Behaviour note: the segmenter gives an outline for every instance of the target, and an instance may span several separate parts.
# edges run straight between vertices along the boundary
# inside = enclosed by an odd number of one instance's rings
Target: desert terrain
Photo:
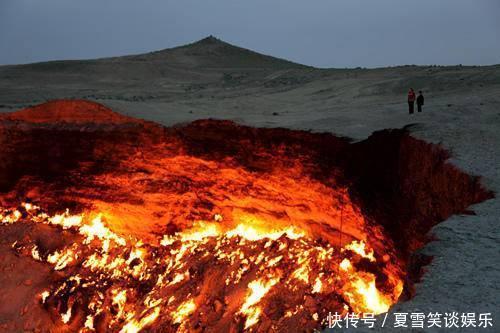
[[[500,189],[500,65],[483,67],[459,66],[406,66],[371,69],[319,69],[263,55],[209,37],[193,44],[146,54],[91,60],[60,61],[12,66],[0,66],[0,112],[12,112],[55,99],[85,99],[100,103],[124,115],[151,121],[167,126],[185,124],[195,120],[208,118],[232,120],[243,125],[271,128],[279,127],[331,133],[357,141],[364,140],[377,130],[407,128],[414,137],[440,145],[451,153],[451,162],[466,173],[482,177],[482,185],[497,194]],[[499,326],[500,300],[500,267],[500,234],[497,226],[500,210],[500,199],[494,198],[470,207],[475,214],[455,215],[433,228],[431,233],[435,240],[427,244],[420,252],[433,257],[416,289],[415,296],[410,300],[396,304],[390,312],[492,312],[495,326]],[[423,113],[407,114],[406,93],[410,87],[424,92],[426,101]],[[24,270],[30,263],[24,261],[14,269]],[[12,258],[6,259],[0,265],[10,265]],[[7,313],[4,307],[0,307],[0,313]]]

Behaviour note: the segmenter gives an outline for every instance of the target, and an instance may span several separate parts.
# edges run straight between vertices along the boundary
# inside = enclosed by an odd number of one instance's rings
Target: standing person
[[[422,112],[422,107],[424,104],[424,97],[421,90],[420,92],[419,90],[419,96],[418,96],[416,101],[417,103],[417,108],[418,112]]]
[[[414,104],[416,97],[415,93],[413,89],[414,88],[410,88],[409,92],[408,93],[408,100],[409,110],[409,114],[413,114],[414,112]]]

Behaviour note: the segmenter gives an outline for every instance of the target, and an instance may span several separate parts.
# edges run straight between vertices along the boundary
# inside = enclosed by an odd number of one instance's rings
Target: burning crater
[[[206,120],[171,128],[119,115],[98,104],[84,101],[54,101],[29,109],[0,116],[0,254],[8,261],[31,260],[28,271],[16,270],[16,262],[6,267],[1,292],[13,304],[0,307],[0,327],[10,330],[23,329],[64,332],[157,332],[236,332],[240,331],[281,332],[319,329],[328,312],[384,313],[397,301],[409,297],[420,265],[411,254],[425,243],[428,229],[452,214],[466,211],[467,207],[492,196],[474,179],[446,163],[447,155],[441,148],[410,137],[404,130],[381,131],[356,144],[332,135],[280,129],[260,129],[241,126],[227,121]]]

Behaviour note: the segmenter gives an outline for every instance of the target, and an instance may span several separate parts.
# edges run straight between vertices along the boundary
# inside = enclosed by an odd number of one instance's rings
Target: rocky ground
[[[378,129],[409,127],[413,136],[440,144],[451,152],[453,163],[468,173],[482,176],[484,186],[497,193],[500,189],[500,66],[478,67],[434,67],[410,66],[375,69],[317,69],[258,54],[235,47],[213,38],[209,38],[190,45],[141,55],[85,61],[62,61],[16,66],[0,66],[0,112],[8,112],[56,98],[84,98],[102,103],[121,113],[169,125],[205,118],[230,119],[248,125],[266,127],[283,127],[333,133],[362,140]],[[500,200],[495,198],[472,207],[476,215],[455,215],[432,229],[436,239],[420,251],[434,257],[417,289],[414,299],[394,306],[392,312],[492,312],[495,326],[489,331],[498,331],[500,316],[500,271],[498,264],[500,257],[500,236],[497,225],[500,211]],[[406,92],[409,87],[423,91],[427,101],[422,114],[407,115]],[[2,263],[8,269],[12,257]]]

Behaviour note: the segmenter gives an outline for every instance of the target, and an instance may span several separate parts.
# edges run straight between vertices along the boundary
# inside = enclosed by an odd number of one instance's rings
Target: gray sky
[[[500,64],[500,0],[246,0],[29,0],[0,0],[0,65],[60,59],[80,59],[141,53],[185,44],[212,34],[228,42],[260,52],[319,67],[373,67],[406,64]]]

